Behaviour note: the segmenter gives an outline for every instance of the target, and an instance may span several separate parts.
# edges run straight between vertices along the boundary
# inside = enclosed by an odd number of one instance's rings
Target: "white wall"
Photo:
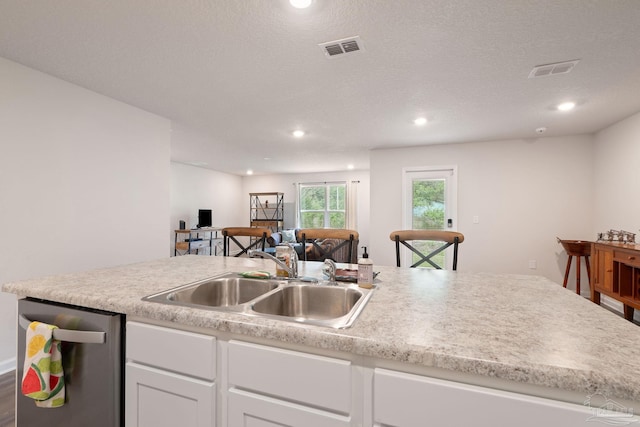
[[[232,225],[241,226],[249,226],[249,192],[284,192],[284,204],[295,204],[295,183],[341,181],[361,181],[358,185],[358,203],[357,230],[360,236],[359,246],[369,246],[370,224],[370,213],[369,209],[370,199],[370,176],[369,171],[346,171],[342,172],[336,172],[301,174],[289,174],[258,176],[247,176],[243,178],[243,192],[244,202],[241,222]],[[359,253],[363,252],[359,248]]]
[[[640,224],[640,200],[638,196],[640,189],[640,112],[595,134],[594,166],[594,188],[595,192],[594,207],[594,234],[612,229],[621,229],[635,233],[639,232],[638,228]],[[640,236],[636,236],[636,240],[640,242]]]
[[[640,221],[640,199],[638,193],[640,186],[640,168],[638,163],[640,159],[640,112],[597,133],[594,138],[594,204],[593,209],[594,213],[593,230],[594,235],[612,229],[622,229],[636,234],[636,241],[640,243],[640,232],[638,228]],[[603,303],[622,312],[623,308],[622,304],[606,296],[602,296]],[[640,310],[635,310],[635,321],[640,320]]]
[[[3,226],[0,250],[0,283],[39,276],[141,261],[166,256],[169,243],[167,232],[169,225],[169,170],[170,124],[167,120],[14,63],[0,58],[0,221]],[[15,296],[0,292],[0,370],[13,368],[15,353]]]
[[[458,230],[466,236],[459,253],[459,270],[506,273],[539,274],[562,283],[567,256],[556,240],[556,236],[565,239],[592,239],[592,185],[593,143],[591,135],[570,137],[484,142],[371,151],[371,256],[380,264],[395,265],[394,246],[388,236],[391,231],[402,228],[402,168],[407,167],[437,165],[458,165]],[[537,260],[537,270],[528,269],[528,260]],[[472,224],[473,216],[479,216],[479,224]]]
[[[171,162],[171,208],[170,231],[171,247],[170,252],[173,256],[174,240],[174,230],[179,228],[179,221],[184,219],[187,228],[196,227],[199,209],[212,209],[212,226],[226,226],[235,225],[244,220],[244,204],[248,202],[248,195],[246,198],[242,186],[242,177],[193,166]]]

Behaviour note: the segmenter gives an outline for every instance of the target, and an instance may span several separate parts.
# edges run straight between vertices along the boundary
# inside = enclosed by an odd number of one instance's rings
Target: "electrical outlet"
[[[529,269],[537,269],[537,261],[535,260],[529,260]]]

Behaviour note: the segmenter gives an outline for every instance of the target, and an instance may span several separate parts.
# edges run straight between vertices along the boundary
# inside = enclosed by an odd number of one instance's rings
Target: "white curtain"
[[[301,228],[300,225],[300,183],[293,183],[293,184],[295,191],[295,228]]]
[[[353,230],[358,230],[357,225],[357,210],[358,202],[357,193],[359,181],[352,181],[347,183],[346,218],[346,228]]]

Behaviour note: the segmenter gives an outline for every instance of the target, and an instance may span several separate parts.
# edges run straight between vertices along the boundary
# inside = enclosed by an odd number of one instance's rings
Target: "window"
[[[346,182],[336,182],[332,183],[311,183],[307,184],[303,183],[299,185],[299,223],[301,228],[346,228],[347,216]]]

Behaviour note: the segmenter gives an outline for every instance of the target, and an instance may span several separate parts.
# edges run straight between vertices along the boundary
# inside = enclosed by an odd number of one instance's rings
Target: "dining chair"
[[[400,244],[403,245],[421,258],[410,266],[412,268],[417,267],[426,262],[436,269],[441,269],[444,267],[435,263],[432,258],[453,245],[453,260],[452,269],[457,271],[458,245],[464,241],[464,235],[460,232],[437,230],[400,230],[390,233],[390,239],[395,242],[396,248],[396,257],[397,267],[401,266]],[[422,241],[440,242],[443,244],[431,249],[426,255],[417,248],[415,242]]]
[[[244,254],[247,254],[248,250],[260,248],[264,252],[268,237],[272,236],[270,228],[248,227],[227,227],[222,229],[223,239],[223,256],[230,256],[230,250],[231,242],[235,243],[241,251],[234,255],[235,257],[239,257]],[[239,237],[249,237],[249,244],[245,243],[246,240],[241,241],[236,238]]]
[[[352,263],[357,263],[357,250],[359,239],[359,235],[357,231],[348,229],[337,229],[310,228],[299,230],[300,239],[305,245],[304,255],[303,259],[306,261],[323,261],[327,259],[331,259],[335,262]]]

